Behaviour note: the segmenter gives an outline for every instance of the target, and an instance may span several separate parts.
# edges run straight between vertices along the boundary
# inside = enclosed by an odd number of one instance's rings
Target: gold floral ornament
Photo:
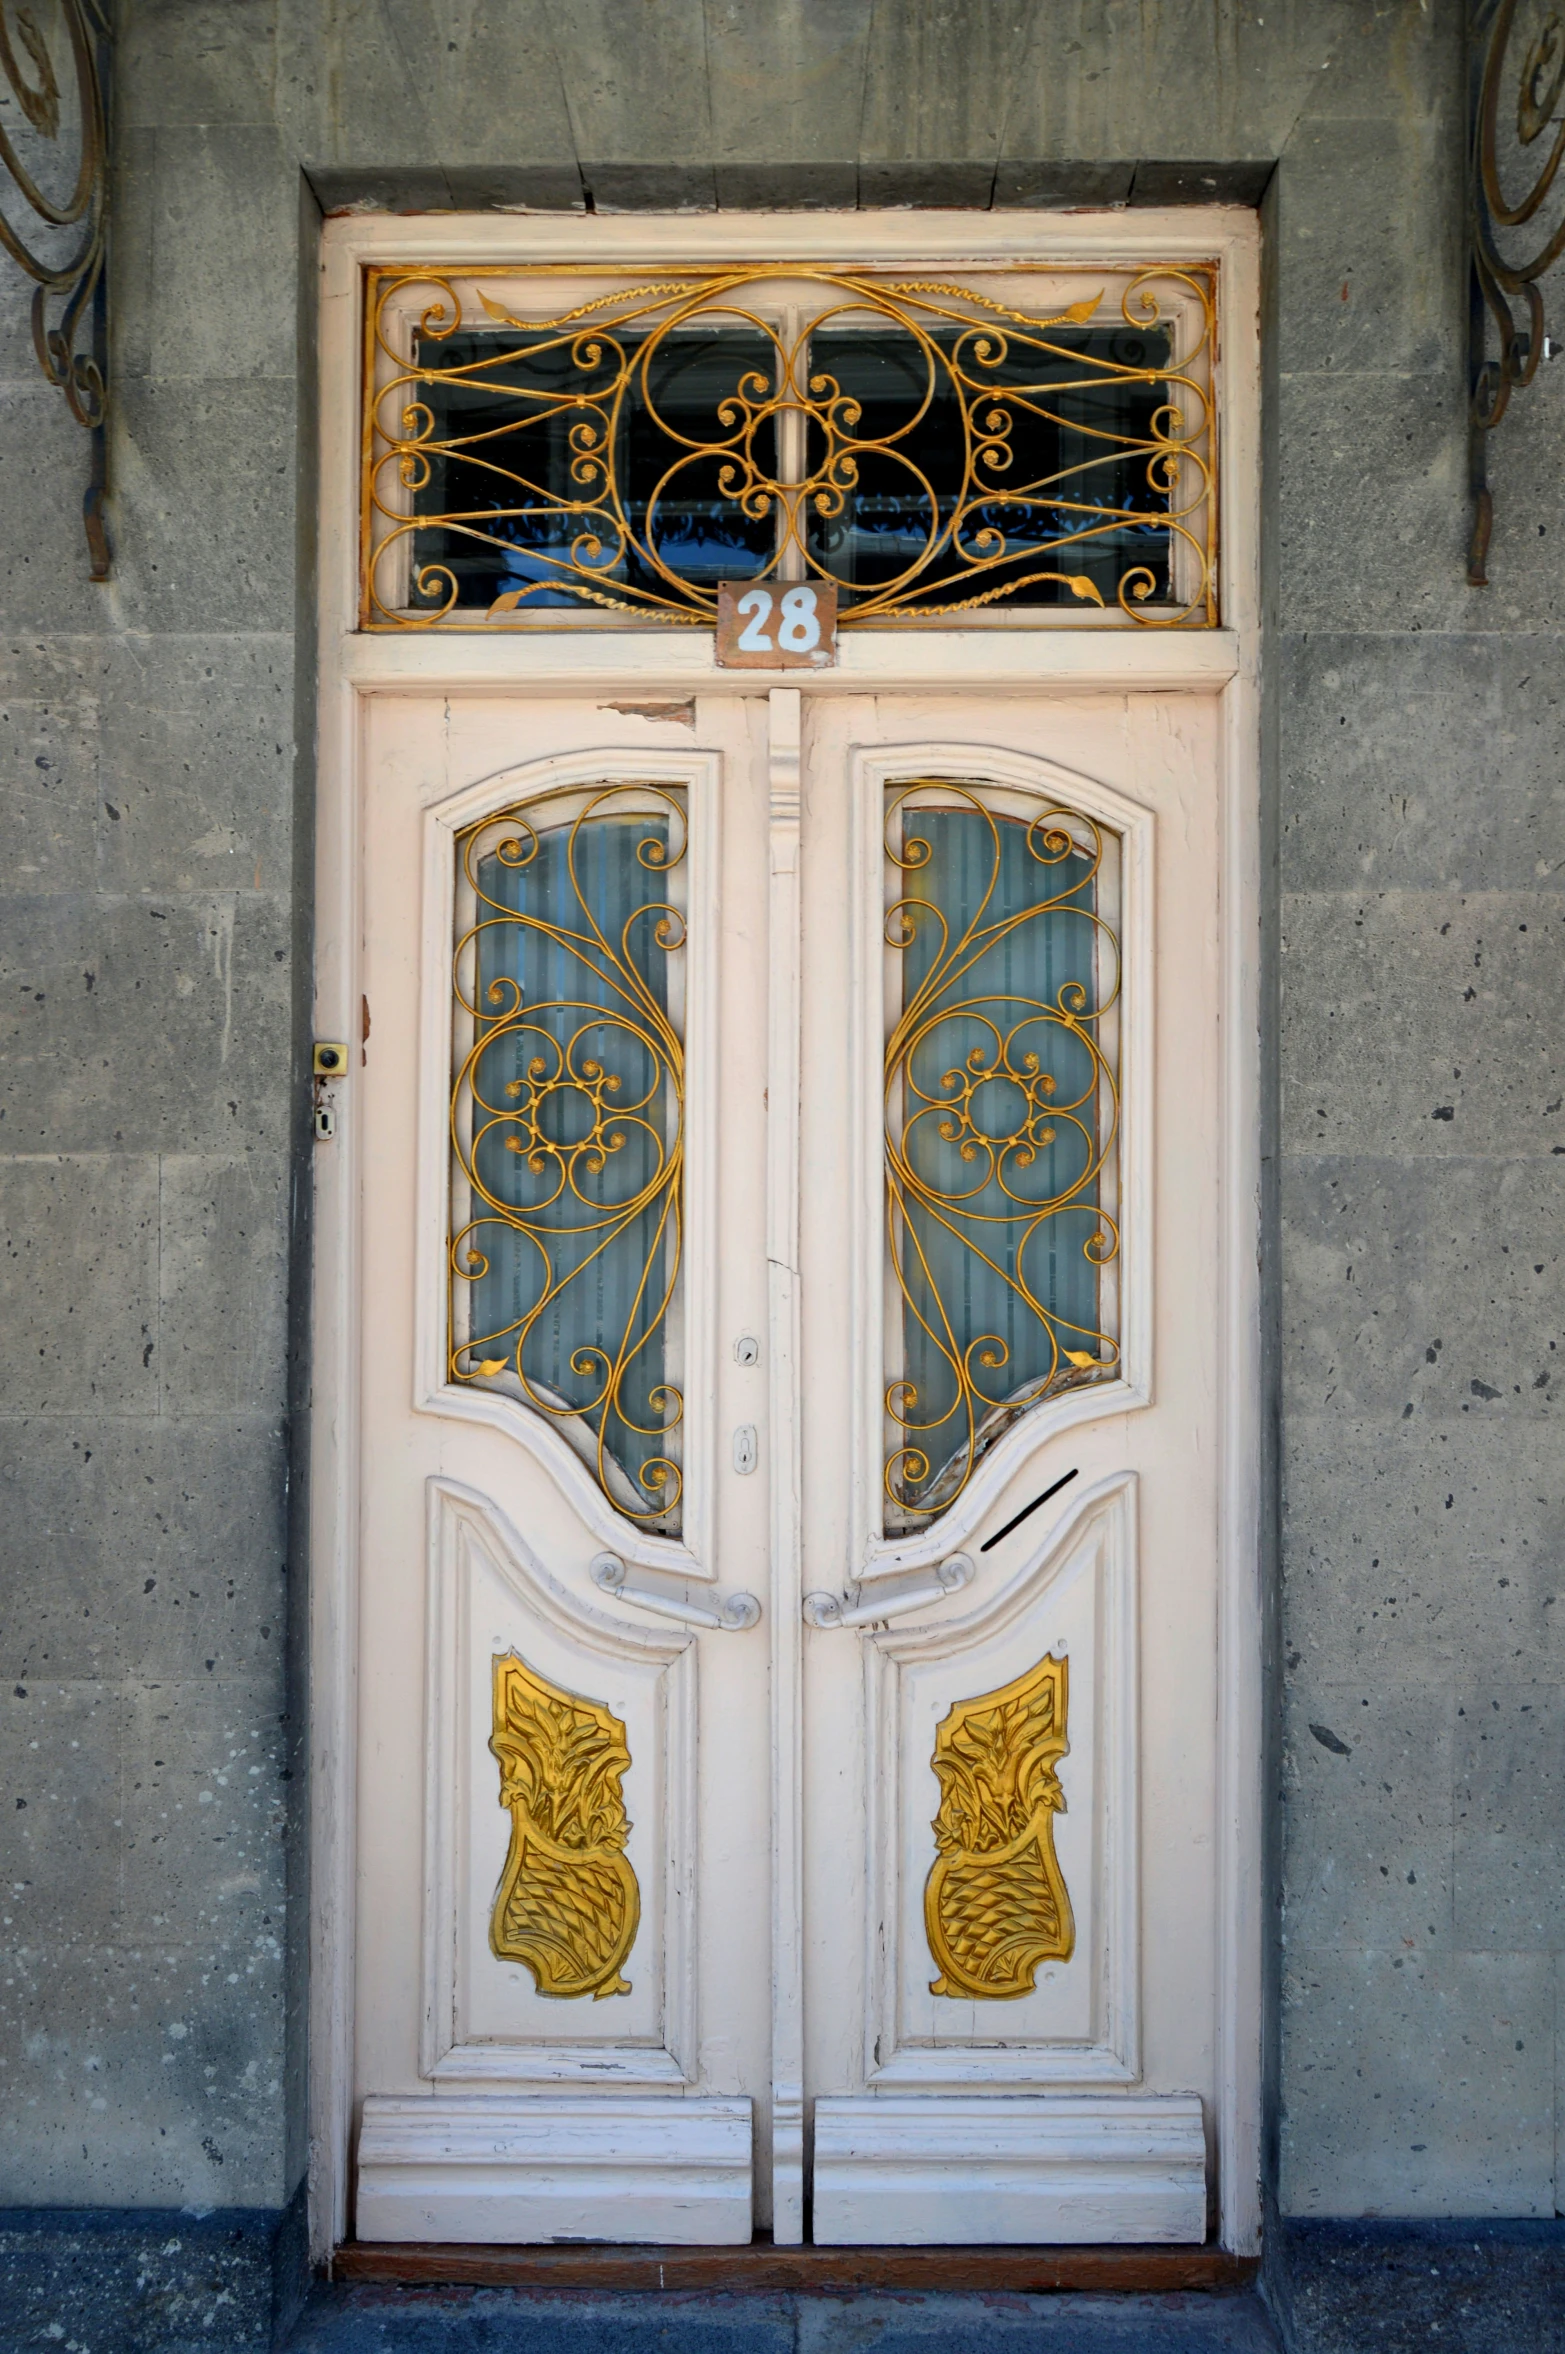
[[[926,777],[888,791],[886,851],[895,898],[886,915],[885,942],[898,956],[901,986],[885,1049],[885,1152],[889,1254],[903,1304],[903,1365],[884,1393],[891,1445],[883,1468],[887,1529],[923,1526],[961,1493],[981,1456],[1020,1415],[1060,1392],[1113,1377],[1120,1356],[1102,1286],[1120,1251],[1114,1180],[1119,1104],[1113,1023],[1120,989],[1119,941],[1097,902],[1113,839],[1092,819],[1037,794]]]
[[[558,293],[607,274],[563,265],[500,278],[372,272],[367,319],[362,627],[499,626],[593,613],[712,627],[719,580],[817,579],[834,584],[843,627],[1028,605],[1157,625],[1218,623],[1212,375],[1217,286],[1210,270],[1004,271],[1006,300],[979,283],[787,264],[630,277],[560,307]]]
[[[492,1752],[500,1764],[500,1805],[511,1813],[511,1839],[491,1915],[490,1945],[497,1958],[525,1962],[541,1994],[554,1997],[607,1996],[632,1991],[620,1970],[634,1942],[640,1918],[639,1885],[624,1852],[630,1829],[620,1783],[631,1762],[624,1724],[604,1706],[553,1686],[514,1653],[494,1659]]]
[[[934,1825],[937,1859],[926,1882],[924,1910],[929,1946],[940,1973],[930,1992],[955,1999],[1014,1999],[1034,1992],[1039,1963],[1071,1958],[1075,1933],[1071,1905],[1054,1850],[1053,1816],[1067,1807],[1055,1767],[1067,1752],[1068,1660],[1047,1655],[1033,1669],[995,1692],[953,1706],[938,1728],[932,1764],[943,1793]]]
[[[627,1517],[667,1535],[677,1532],[683,1480],[675,1452],[684,1403],[667,1370],[668,1321],[682,1266],[684,1048],[670,1004],[672,964],[686,941],[684,918],[666,894],[686,845],[683,796],[648,784],[551,791],[486,818],[457,838],[461,909],[452,976],[459,1035],[451,1097],[454,1213],[449,1251],[448,1370],[454,1383],[498,1388],[552,1422],[591,1467],[606,1496]]]

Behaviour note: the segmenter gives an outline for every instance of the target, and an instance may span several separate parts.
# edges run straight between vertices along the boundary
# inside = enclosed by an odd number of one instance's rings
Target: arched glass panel
[[[1095,821],[1042,795],[982,783],[921,780],[892,787],[886,800],[888,1029],[885,1063],[885,1129],[890,1287],[884,1491],[886,1532],[902,1533],[938,1515],[961,1492],[982,1454],[1024,1412],[1061,1391],[1110,1378],[1117,1366],[1118,839]]]
[[[458,907],[454,986],[457,1037],[452,1096],[453,1188],[449,1370],[454,1381],[499,1389],[552,1421],[585,1460],[618,1510],[663,1535],[680,1528],[679,1284],[683,1206],[682,881],[686,817],[683,794],[663,787],[611,783],[547,794],[496,813],[457,837]]]

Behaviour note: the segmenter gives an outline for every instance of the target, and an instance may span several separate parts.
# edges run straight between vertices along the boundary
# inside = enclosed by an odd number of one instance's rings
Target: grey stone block
[[[291,1055],[287,904],[263,895],[221,895],[209,901],[56,898],[9,902],[0,925],[0,1141],[11,1152],[284,1151],[291,1128],[288,1082]]]
[[[215,1671],[198,1681],[128,1687],[132,1716],[125,1735],[122,1805],[125,1878],[119,1920],[120,1942],[132,1946],[141,1941],[220,1950],[259,1993],[271,1985],[279,1961],[286,1886],[282,1841],[286,1826],[286,1738],[275,1680],[248,1689],[232,1671],[219,1683]]]
[[[149,380],[122,387],[114,449],[118,593],[126,623],[134,629],[202,634],[291,631],[295,621],[297,394],[292,382],[157,382]]]
[[[1553,1963],[1549,1957],[1531,1954],[1385,1952],[1335,1946],[1291,1959],[1284,1979],[1282,2017],[1284,2092],[1279,2196],[1287,2213],[1326,2216],[1362,2214],[1528,2216],[1553,2214]]]
[[[289,1169],[286,1160],[252,1156],[239,1160],[169,1155],[161,1163],[158,1337],[162,1412],[178,1417],[246,1410],[280,1420],[285,1404],[288,1280]]]
[[[125,2354],[261,2354],[272,2345],[281,2218],[275,2211],[236,2209],[211,2213],[204,2202],[200,2215],[189,2206],[158,2209],[12,2209],[0,2217],[0,2312],[15,2344],[69,2344]]]
[[[1353,2354],[1372,2345],[1378,2354],[1422,2354],[1433,2343],[1460,2345],[1463,2354],[1560,2354],[1565,2344],[1565,2227],[1556,2221],[1498,2223],[1467,2217],[1423,2224],[1374,2219],[1362,2222],[1310,2223],[1293,2217],[1268,2219],[1266,2273],[1269,2300],[1284,2321],[1292,2354]]]
[[[854,162],[820,162],[802,163],[718,163],[715,176],[717,204],[722,210],[791,209],[806,210],[853,209],[858,202],[858,167]]]
[[[1414,12],[1386,4],[1364,7],[1359,0],[1326,0],[1295,20],[1301,36],[1295,54],[1305,73],[1285,94],[1303,119],[1334,116],[1374,124],[1439,116],[1455,128],[1461,118],[1466,96],[1460,16],[1454,0],[1436,0]],[[1251,18],[1249,62],[1253,83],[1263,90],[1273,77],[1267,70],[1275,18]],[[1269,107],[1284,94],[1279,86],[1260,101]]]
[[[1452,1943],[1454,1697],[1446,1691],[1416,1685],[1399,1689],[1376,1674],[1355,1684],[1319,1685],[1301,1678],[1288,1695],[1284,1761],[1283,1953],[1306,1969],[1314,1954],[1363,1943],[1389,1953],[1449,1949]]]
[[[123,638],[115,644],[105,684],[96,868],[100,887],[113,891],[285,890],[291,884],[294,697],[293,641],[249,635],[241,637]]]
[[[306,177],[323,214],[352,210],[373,210],[402,214],[455,209],[455,200],[444,169],[427,165],[396,167],[324,164],[311,162],[305,166]]]
[[[1458,1941],[1476,1949],[1551,1952],[1565,1951],[1565,1687],[1508,1682],[1498,1688],[1466,1687],[1460,1692],[1455,1724],[1455,1877]]]
[[[707,72],[705,10],[687,7],[627,10],[616,0],[571,0],[570,7],[550,9],[549,30],[559,81],[563,87],[574,151],[583,161],[583,178],[596,190],[598,176],[607,165],[682,165],[710,171],[715,151]],[[649,198],[615,198],[610,201],[645,204]]]
[[[4,1756],[4,1802],[0,1809],[0,1884],[7,1892],[0,1913],[12,1916],[0,1935],[7,1946],[58,1923],[62,1895],[73,1892],[72,1932],[85,1938],[112,1936],[123,1898],[125,1776],[133,1705],[119,1689],[91,1682],[35,1680],[9,1687],[0,1703],[0,1749]]]
[[[988,161],[933,160],[907,161],[864,160],[859,169],[859,200],[861,208],[987,209],[992,202],[996,167]]]
[[[1515,1445],[1525,1444],[1518,1420],[1549,1420],[1565,1392],[1565,1279],[1559,1239],[1565,1216],[1565,1165],[1558,1160],[1482,1161],[1305,1160],[1290,1155],[1282,1169],[1285,1408],[1396,1420],[1413,1414],[1503,1422]],[[1551,1442],[1540,1432],[1534,1444],[1546,1452]]]
[[[0,383],[14,383],[30,387],[38,371],[31,330],[32,282],[10,264],[0,275]]]
[[[411,71],[396,15],[384,0],[277,0],[277,117],[280,130],[307,166],[345,163],[377,166],[388,172],[408,166],[429,166],[440,151],[432,125],[429,82]]]
[[[126,13],[115,54],[115,109],[120,123],[127,128],[270,125],[274,115],[276,66],[276,0],[139,0]]]
[[[385,72],[399,65],[411,100],[429,125],[428,155],[447,167],[484,168],[507,165],[530,171],[575,166],[575,146],[556,53],[556,12],[543,0],[506,0],[503,6],[474,6],[471,0],[380,0],[375,32],[386,44]],[[374,117],[350,103],[342,109],[348,134],[338,152],[343,160],[384,161]],[[361,75],[365,32],[341,13],[338,34],[345,66]],[[623,11],[611,40],[620,46],[627,28]]]
[[[990,184],[1000,152],[1028,154],[1028,142],[1006,141],[1008,107],[1023,73],[1029,27],[1039,12],[1037,0],[967,0],[967,5],[952,5],[950,0],[902,0],[902,6],[877,9],[872,16],[865,56],[863,112],[859,148],[860,164],[893,167],[945,161],[968,166],[971,185],[980,177],[974,167],[988,165]],[[986,203],[983,197],[906,196],[872,201]],[[1072,153],[1117,152],[1088,146],[1063,150]],[[1040,154],[1063,152],[1058,147],[1044,146]]]
[[[215,2206],[281,2203],[276,2109],[282,2057],[281,1974],[273,1957],[264,1989],[246,1972],[247,1949],[213,1939],[188,1949],[160,1940],[125,1946],[97,1931],[90,1916],[60,1923],[63,1937],[0,1947],[0,2036],[12,2061],[6,2099],[29,2128],[0,2147],[0,2196],[8,2206],[113,2206],[133,2197],[208,2215]],[[162,2354],[164,2342],[154,2336],[142,2343]]]
[[[1440,1426],[1421,1419],[1386,1424],[1355,1421],[1329,1410],[1313,1416],[1290,1414],[1284,1426],[1282,1455],[1284,1553],[1282,1616],[1286,1669],[1316,1682],[1435,1682],[1483,1674],[1551,1684],[1565,1681],[1565,1492],[1555,1447],[1512,1450],[1471,1418]]]
[[[158,133],[155,128],[132,126],[122,121],[115,136],[111,192],[114,234],[109,257],[109,329],[111,364],[114,386],[155,371],[159,363],[155,345],[157,166]]]
[[[21,1413],[149,1415],[156,1412],[158,1169],[155,1161],[126,1154],[0,1159],[0,1322],[8,1341],[0,1356],[0,1412]]]
[[[1040,161],[1001,160],[995,176],[993,205],[1058,209],[1122,205],[1128,202],[1135,168],[1131,163],[1100,162]]]
[[[705,10],[705,46],[714,153],[719,165],[719,204],[854,204],[855,190],[843,194],[843,172],[856,169],[863,102],[865,52],[872,12],[869,0],[779,0],[776,6],[758,9],[740,0],[715,0]],[[781,174],[798,174],[791,193],[753,194],[740,199],[724,193],[727,172],[740,171],[762,189],[769,181],[781,191],[789,185]],[[825,175],[824,182],[809,179],[812,167]]]
[[[1277,366],[1298,375],[1340,370],[1439,374],[1465,336],[1465,274],[1459,265],[1463,189],[1442,170],[1451,132],[1441,117],[1409,117],[1397,111],[1377,138],[1357,119],[1303,121],[1293,135],[1279,169]]]
[[[1022,157],[1074,156],[1267,161],[1284,153],[1302,120],[1331,115],[1383,121],[1457,111],[1461,45],[1448,12],[1362,5],[1362,0],[1320,0],[1284,12],[1247,6],[1243,0],[1168,0],[1128,18],[1115,0],[1072,0],[1038,7],[1005,75],[1006,153]],[[1227,200],[1257,202],[1255,192]]]
[[[584,161],[581,167],[582,182],[596,209],[603,212],[673,211],[707,212],[717,208],[715,171],[710,163],[684,163],[676,160],[665,164]]]
[[[98,783],[98,698],[70,693],[46,699],[10,694],[0,682],[0,870],[29,893],[78,887],[90,868]]]
[[[1211,160],[1137,162],[1128,201],[1133,206],[1230,205],[1254,208],[1261,203],[1276,165],[1270,157],[1234,162]]]
[[[548,211],[583,211],[584,193],[580,170],[573,159],[559,163],[521,165],[449,164],[443,173],[451,202],[461,209],[520,209]]]
[[[1565,1088],[1565,910],[1554,893],[1379,892],[1291,894],[1282,910],[1282,1110],[1285,1150],[1421,1157],[1454,1154],[1553,1154]]]
[[[166,390],[186,379],[238,382],[291,381],[296,370],[298,166],[272,126],[187,126],[156,134],[151,211],[152,253],[146,324],[150,342],[149,374]]]
[[[1291,636],[1277,648],[1286,805],[1279,847],[1284,887],[1304,891],[1390,886],[1462,890],[1558,887],[1565,879],[1565,782],[1559,749],[1565,718],[1565,686],[1546,646],[1488,636]]]
[[[109,629],[113,617],[105,587],[91,583],[81,517],[89,463],[89,440],[72,418],[60,393],[49,386],[34,365],[23,380],[0,386],[0,512],[6,523],[0,535],[0,630],[24,636],[97,635]]]
[[[286,1624],[284,1447],[280,1430],[237,1419],[135,1420],[5,1417],[0,1426],[0,1684],[93,1677],[192,1683],[210,1676],[252,1684],[279,1679]]]
[[[1280,624],[1286,630],[1425,630],[1470,628],[1477,592],[1464,585],[1467,535],[1465,401],[1454,367],[1423,375],[1339,371],[1282,375],[1277,385],[1278,525],[1276,552]]]

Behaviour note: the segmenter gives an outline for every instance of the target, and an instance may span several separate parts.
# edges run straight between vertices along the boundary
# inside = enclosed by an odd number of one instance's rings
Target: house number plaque
[[[836,662],[837,592],[833,585],[824,582],[719,583],[715,655],[719,666],[762,668],[823,668]]]

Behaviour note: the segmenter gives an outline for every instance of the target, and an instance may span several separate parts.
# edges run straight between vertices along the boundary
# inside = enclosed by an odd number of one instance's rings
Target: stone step
[[[1280,2354],[1280,2341],[1254,2291],[1129,2294],[924,2293],[735,2295],[718,2292],[603,2294],[339,2283],[316,2289],[286,2344],[285,2354]]]

